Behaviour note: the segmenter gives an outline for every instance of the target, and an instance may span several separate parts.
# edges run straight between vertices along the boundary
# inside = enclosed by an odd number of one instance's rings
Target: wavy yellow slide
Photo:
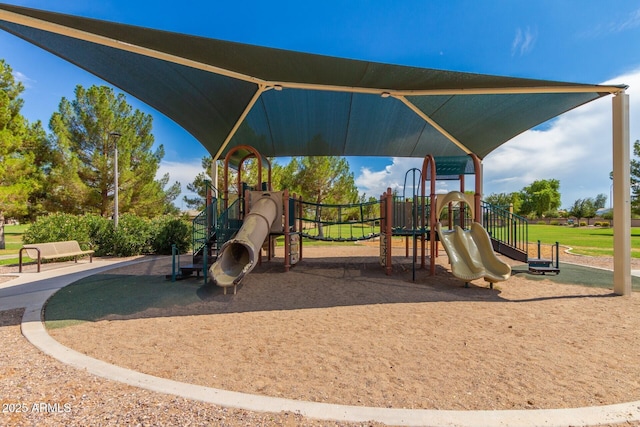
[[[453,275],[467,282],[484,277],[484,279],[492,284],[496,282],[507,280],[511,274],[511,267],[498,258],[494,251],[487,231],[478,222],[473,222],[470,230],[464,230],[458,225],[452,230],[443,230],[439,221],[437,230],[444,248],[449,258]]]

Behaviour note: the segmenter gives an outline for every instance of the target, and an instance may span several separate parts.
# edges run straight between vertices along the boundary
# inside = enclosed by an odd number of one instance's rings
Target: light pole
[[[610,186],[610,210],[612,210],[613,194],[612,192],[613,188],[613,182]]]
[[[122,137],[120,133],[116,131],[112,131],[109,135],[114,141],[114,228],[118,227],[119,212],[118,203],[118,188],[119,184],[118,167],[118,149],[117,147],[119,138]]]

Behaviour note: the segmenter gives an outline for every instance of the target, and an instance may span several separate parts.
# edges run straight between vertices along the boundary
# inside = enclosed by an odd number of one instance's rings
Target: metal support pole
[[[114,131],[109,133],[109,138],[113,139],[114,143],[114,228],[118,228],[119,212],[119,208],[118,204],[119,200],[119,193],[118,195],[119,187],[119,183],[118,160],[118,141],[121,136],[119,132]]]
[[[283,192],[283,198],[284,224],[284,268],[285,272],[289,272],[291,265],[291,246],[290,237],[291,237],[289,224],[290,220],[289,199],[289,193],[287,188]]]
[[[213,197],[217,198],[219,197],[218,190],[219,183],[218,182],[218,164],[217,160],[212,159],[211,168],[211,176]]]
[[[119,187],[118,164],[118,159],[117,138],[116,140],[116,144],[114,152],[115,157],[114,162],[114,227],[117,229],[119,220]]]
[[[171,282],[175,282],[176,280],[176,256],[177,248],[176,244],[172,244],[172,277]]]
[[[393,211],[393,194],[391,188],[389,187],[386,194],[385,201],[385,232],[386,236],[385,243],[387,247],[386,256],[386,260],[385,271],[386,275],[391,275],[392,271],[392,243]]]
[[[297,212],[298,218],[299,218],[298,227],[296,231],[300,233],[299,238],[299,260],[302,260],[303,256],[303,239],[302,235],[303,229],[303,202],[301,195],[296,198],[294,195],[294,199],[296,199],[297,206],[297,210],[294,208]],[[295,224],[295,219],[294,222]]]

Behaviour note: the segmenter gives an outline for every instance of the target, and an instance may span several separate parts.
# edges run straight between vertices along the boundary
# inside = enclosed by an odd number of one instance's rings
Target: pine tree
[[[0,60],[0,249],[4,249],[4,216],[17,217],[27,216],[30,209],[30,197],[41,187],[42,182],[36,162],[42,140],[41,124],[30,125],[20,112],[24,101],[19,97],[24,89],[23,84],[15,80],[12,69],[4,60]]]
[[[359,199],[354,177],[345,158],[330,156],[316,156],[312,157],[293,158],[290,164],[284,167],[283,180],[282,185],[291,191],[301,195],[303,200],[318,204],[315,215],[318,226],[318,235],[322,238],[323,232],[320,204],[346,204],[357,203]]]
[[[59,161],[57,169],[51,170],[48,201],[49,209],[71,213],[96,213],[107,217],[113,212],[114,196],[114,166],[116,146],[118,154],[119,213],[129,212],[141,216],[152,217],[176,208],[171,203],[179,193],[179,183],[174,183],[168,190],[164,188],[170,179],[167,175],[158,181],[156,174],[165,151],[161,144],[153,151],[152,117],[138,110],[133,111],[123,94],[115,94],[111,88],[104,86],[92,86],[88,90],[79,85],[75,88],[75,100],[62,99],[57,112],[53,114],[49,124],[54,136],[53,143],[55,154]]]

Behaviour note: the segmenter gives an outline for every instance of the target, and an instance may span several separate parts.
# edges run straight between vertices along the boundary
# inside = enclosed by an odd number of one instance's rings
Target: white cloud
[[[511,53],[513,57],[518,50],[518,48],[522,41],[522,32],[520,28],[517,28],[515,37],[512,43]]]
[[[380,171],[374,171],[366,167],[361,168],[358,175],[356,171],[356,183],[361,193],[365,193],[369,196],[378,197],[390,188],[402,195],[405,190],[407,196],[413,195],[413,177],[412,173],[407,176],[407,172],[414,168],[422,169],[423,158],[411,158],[395,157],[390,159],[392,163]],[[451,181],[436,181],[436,192],[440,193],[444,193],[458,188],[457,180],[453,185]],[[426,193],[430,191],[428,187]],[[406,181],[406,191],[405,188],[405,179]]]
[[[640,8],[631,12],[623,19],[621,21],[612,23],[609,27],[611,32],[621,32],[633,29],[640,26]]]
[[[36,83],[36,81],[32,79],[31,79],[24,74],[19,71],[13,71],[13,76],[16,81],[21,82],[24,86],[26,88],[30,88],[34,85],[31,83]]]
[[[484,194],[520,191],[524,187],[539,179],[558,179],[561,183],[562,207],[569,207],[577,198],[594,197],[602,192],[609,199],[611,182],[609,176],[612,166],[612,97],[608,96],[562,115],[543,130],[530,130],[516,137],[490,154],[483,160],[484,180]],[[368,195],[380,195],[389,187],[403,193],[405,173],[413,167],[422,168],[422,159],[392,158],[390,164],[378,171],[366,167],[356,172],[356,186]],[[640,117],[637,113],[640,109],[640,69],[620,76],[602,84],[626,84],[630,86],[627,92],[630,96],[630,143],[640,138]],[[437,193],[458,189],[457,181],[438,182]],[[472,178],[467,178],[466,190],[474,188]]]
[[[491,153],[484,161],[484,194],[518,191],[535,180],[540,179],[560,179],[563,207],[569,207],[577,198],[594,197],[602,192],[609,199],[611,182],[609,176],[612,167],[612,100],[608,96],[567,113],[557,119],[545,130],[530,130],[520,135]],[[630,96],[630,127],[631,143],[638,139],[639,123],[633,112],[640,110],[640,93],[637,89],[640,85],[640,69],[635,72],[617,77],[603,84],[616,84],[623,83],[631,86],[627,92]]]
[[[595,38],[612,34],[620,33],[625,31],[632,30],[640,26],[640,9],[636,9],[621,17],[619,17],[607,23],[602,23],[597,25],[590,29],[579,34],[580,37]]]
[[[203,172],[201,158],[197,158],[186,162],[162,161],[156,175],[158,179],[165,175],[164,174],[169,173],[170,176],[169,185],[177,181],[181,183],[182,193],[173,203],[182,210],[186,209],[186,206],[183,206],[182,201],[184,195],[191,197],[195,195],[187,191],[187,184],[190,184],[195,178],[198,173]]]
[[[535,44],[537,37],[537,30],[532,31],[528,26],[524,31],[520,28],[516,28],[516,34],[512,43],[511,50],[512,57],[518,54],[521,56],[531,51]]]

